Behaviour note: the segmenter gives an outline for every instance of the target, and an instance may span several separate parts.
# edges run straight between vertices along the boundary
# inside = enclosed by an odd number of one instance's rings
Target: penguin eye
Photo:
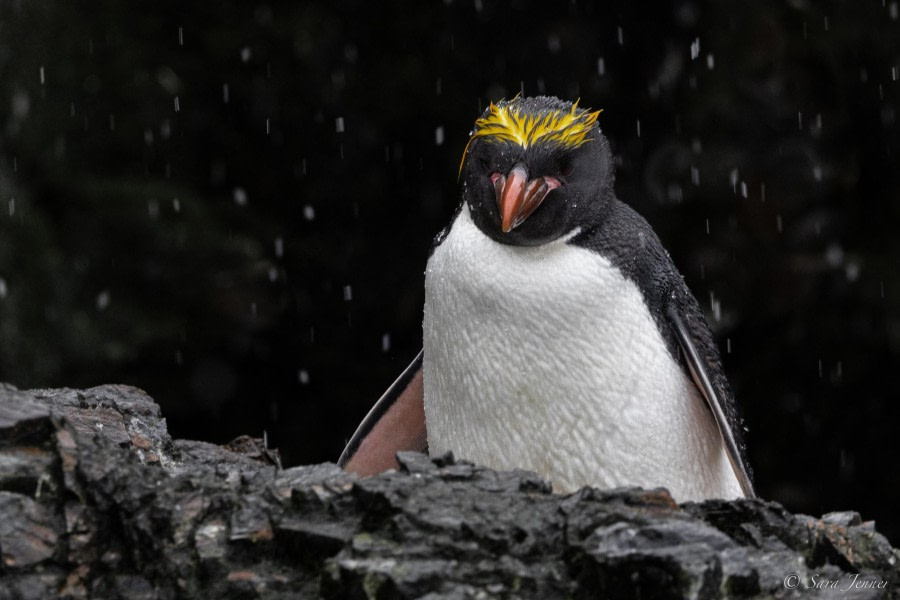
[[[494,171],[493,165],[492,161],[485,158],[479,158],[478,163],[482,169],[488,172]]]
[[[571,175],[574,170],[574,165],[570,162],[565,162],[561,167],[559,172],[562,177],[567,177],[571,176]]]

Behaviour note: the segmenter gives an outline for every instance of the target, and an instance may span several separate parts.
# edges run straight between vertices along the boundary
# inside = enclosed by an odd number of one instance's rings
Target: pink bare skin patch
[[[421,368],[410,381],[407,386],[360,444],[355,453],[344,468],[361,476],[370,476],[399,466],[396,460],[396,453],[400,451],[424,451],[427,447],[427,439],[425,423],[423,377]]]

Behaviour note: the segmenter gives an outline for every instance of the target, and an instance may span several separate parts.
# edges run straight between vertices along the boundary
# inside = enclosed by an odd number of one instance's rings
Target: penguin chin
[[[495,241],[505,245],[518,246],[540,246],[554,242],[565,236],[567,232],[554,232],[550,234],[541,233],[525,232],[515,230],[505,233],[498,230],[487,233],[488,236]]]
[[[511,246],[539,246],[551,243],[565,237],[570,237],[572,233],[578,226],[571,224],[564,211],[553,210],[554,207],[540,207],[538,211],[509,232],[503,232],[499,215],[493,205],[493,197],[488,200],[484,200],[477,198],[468,198],[464,204],[477,228],[486,236],[499,244]]]
[[[504,245],[521,246],[539,246],[549,244],[570,236],[573,230],[578,229],[575,225],[569,227],[562,215],[545,215],[539,214],[533,216],[514,229],[506,233],[502,232],[500,224],[491,222],[485,227],[479,227],[485,234],[493,240]]]
[[[465,208],[476,227],[487,237],[498,244],[513,246],[539,246],[553,241],[561,237],[563,232],[551,232],[533,231],[535,223],[527,220],[511,231],[503,233],[501,225],[500,217],[493,208],[487,208],[478,202],[480,201],[471,199],[464,203]]]

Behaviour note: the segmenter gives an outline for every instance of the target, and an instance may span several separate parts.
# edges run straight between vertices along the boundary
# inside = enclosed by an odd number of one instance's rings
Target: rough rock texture
[[[0,384],[0,598],[426,598],[643,598],[798,597],[884,598],[900,596],[899,553],[856,513],[833,513],[820,518],[791,514],[777,504],[756,500],[676,505],[664,490],[584,490],[569,496],[552,495],[548,485],[529,472],[497,472],[444,458],[433,460],[418,454],[401,454],[402,470],[360,480],[329,464],[281,469],[277,454],[258,441],[242,437],[225,447],[170,438],[157,405],[144,392],[128,386],[104,386],[87,390],[20,390]]]

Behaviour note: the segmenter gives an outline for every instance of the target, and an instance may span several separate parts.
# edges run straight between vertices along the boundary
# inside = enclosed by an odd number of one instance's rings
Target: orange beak
[[[553,185],[542,177],[529,180],[527,170],[523,164],[519,163],[511,169],[506,177],[500,175],[494,182],[498,206],[500,210],[502,232],[507,233],[521,224],[536,210],[548,193],[559,184]]]

